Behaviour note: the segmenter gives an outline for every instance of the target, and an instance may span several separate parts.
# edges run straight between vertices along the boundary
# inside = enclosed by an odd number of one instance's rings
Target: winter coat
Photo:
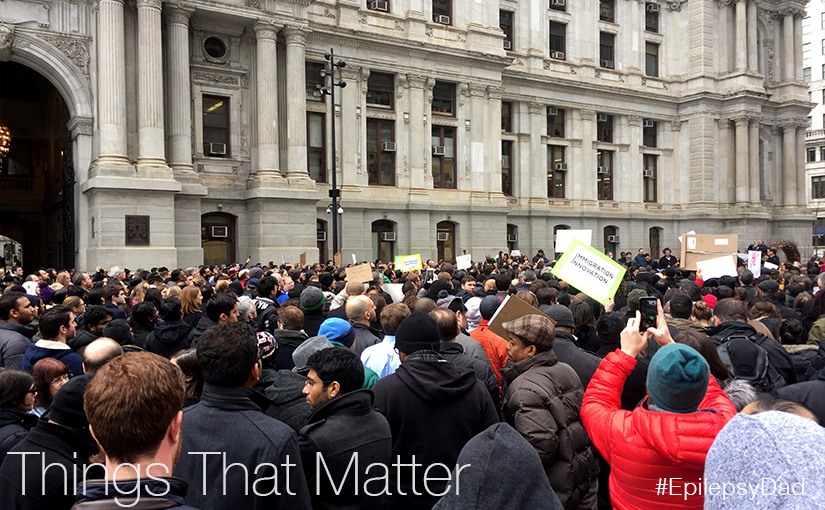
[[[460,452],[469,439],[499,421],[490,394],[470,370],[457,367],[431,351],[416,351],[394,373],[378,381],[374,386],[375,406],[388,420],[392,433],[392,459],[410,465],[414,454],[415,462],[425,466],[440,463],[453,467]],[[424,482],[424,469],[401,468],[389,470],[390,485],[409,495],[401,497],[396,490],[386,497],[385,508],[430,509],[439,499],[420,490]],[[430,480],[429,489],[432,493],[444,493],[447,482]],[[425,493],[420,496],[412,496],[412,483],[420,491]]]
[[[497,410],[500,410],[500,395],[498,386],[496,382],[495,376],[490,366],[482,361],[467,355],[462,351],[462,346],[455,342],[442,342],[439,346],[439,354],[447,360],[458,367],[467,368],[472,368],[477,379],[482,382],[489,392]]]
[[[185,504],[184,499],[188,490],[187,482],[173,477],[156,477],[139,480],[140,487],[136,488],[137,480],[118,480],[117,482],[100,480],[89,480],[81,484],[77,489],[76,503],[71,510],[122,510],[127,507],[134,510],[165,508],[175,508],[181,510],[197,510]],[[169,506],[158,507],[153,505],[162,503]]]
[[[268,387],[263,390],[264,395],[273,402],[264,413],[284,423],[297,432],[305,425],[312,411],[306,400],[306,396],[302,392],[307,378],[290,370],[279,370],[274,373],[274,379]]]
[[[351,348],[359,357],[363,351],[366,348],[381,342],[381,338],[375,335],[369,327],[362,324],[354,323],[353,327],[355,335],[355,340]]]
[[[682,482],[699,483],[703,475],[706,455],[717,434],[736,413],[736,407],[711,377],[707,392],[697,412],[684,414],[649,411],[643,405],[631,411],[621,410],[620,394],[627,378],[638,361],[619,350],[606,356],[586,390],[581,410],[581,417],[590,439],[611,467],[610,482],[611,501],[616,509],[654,508],[663,510],[691,508],[702,509],[704,499],[702,495],[685,496],[683,491],[674,491],[678,496],[657,494],[657,482],[663,478],[681,478]]]
[[[575,371],[565,363],[560,363],[554,351],[548,350],[524,359],[504,369],[503,374],[508,386],[502,405],[502,413],[505,421],[516,429],[537,451],[549,481],[565,509],[575,509],[595,484],[598,469],[593,450],[581,421],[579,413],[584,391],[580,380]]]
[[[194,313],[184,314],[183,320],[193,328],[195,328],[200,320],[204,315],[200,312],[192,312]]]
[[[111,314],[112,320],[121,319],[127,319],[127,315],[119,308],[114,303],[108,302],[103,304]]]
[[[777,396],[796,402],[802,403],[816,415],[821,425],[825,424],[825,371],[815,379],[810,381],[802,382],[781,388],[777,392]]]
[[[501,381],[501,369],[506,366],[508,361],[507,350],[507,341],[495,333],[489,330],[487,320],[482,320],[478,328],[471,331],[470,336],[481,344],[487,356],[490,361],[500,390],[502,386]]]
[[[601,359],[591,353],[580,348],[572,334],[556,329],[555,332],[555,340],[552,349],[560,362],[565,363],[574,369],[581,381],[583,388],[586,389],[592,376],[600,364]]]
[[[707,329],[699,323],[693,321],[689,319],[671,318],[666,321],[669,328],[674,328],[680,332],[688,330],[693,330],[707,335]]]
[[[374,463],[391,466],[392,437],[389,425],[383,415],[373,409],[374,393],[370,390],[357,390],[329,400],[314,410],[307,423],[297,435],[307,484],[312,490],[312,509],[370,510],[383,508],[384,493],[373,497],[365,494],[363,484],[371,475],[366,468]],[[357,472],[349,466],[357,454]],[[333,487],[339,485],[344,488],[338,495]],[[321,480],[316,479],[316,473],[321,473]],[[321,454],[323,462],[316,455]]]
[[[788,385],[793,384],[797,382],[797,377],[793,367],[793,363],[788,353],[779,342],[756,332],[754,328],[748,324],[737,321],[729,321],[721,324],[710,331],[710,336],[715,345],[719,346],[723,340],[732,336],[736,336],[753,337],[753,341],[767,352],[768,358],[772,366],[776,368]]]
[[[272,333],[278,343],[278,350],[276,356],[276,368],[279,370],[291,370],[295,365],[292,359],[292,355],[296,348],[302,344],[307,339],[307,335],[300,331],[285,330],[279,329],[275,329]]]
[[[632,412],[647,395],[646,379],[650,361],[649,359],[642,357],[637,357],[637,364],[633,369],[625,382],[621,396],[621,408]],[[614,343],[604,343],[596,354],[599,358],[604,359],[608,354],[622,348],[619,341]]]
[[[217,325],[218,323],[211,320],[208,316],[204,315],[200,320],[194,330],[193,347],[196,346],[198,338],[210,327]]]
[[[455,342],[459,344],[463,347],[464,354],[473,358],[480,360],[492,369],[492,365],[483,347],[478,340],[472,338],[464,328],[459,327],[461,332],[456,337]]]
[[[173,475],[189,482],[190,489],[185,499],[187,505],[203,510],[233,507],[246,510],[271,509],[310,509],[309,491],[304,477],[295,432],[282,423],[264,414],[261,407],[270,404],[263,395],[243,387],[221,387],[206,383],[199,403],[183,410],[181,455]],[[291,464],[288,488],[285,476],[278,476],[278,486],[265,482],[257,482],[256,487],[257,493],[272,493],[264,497],[255,496],[252,484],[257,480],[284,474],[282,465],[287,461],[287,455]],[[239,463],[249,468],[249,478],[245,481],[245,471],[240,469],[223,470],[224,460],[215,455],[197,455],[189,452],[225,452],[225,465]],[[226,493],[214,485],[216,480],[226,480]],[[254,468],[268,463],[277,466],[277,471],[264,466],[253,475]],[[283,494],[288,491],[297,495],[291,496],[277,496],[275,492]],[[203,480],[214,481],[207,487],[202,486]]]
[[[148,328],[138,324],[134,324],[132,328],[134,340],[134,345],[141,348],[145,349],[146,343],[146,338],[153,332],[154,328],[149,326]]]
[[[456,484],[436,505],[432,510],[499,510],[508,508],[530,510],[562,510],[562,506],[544,474],[541,462],[535,450],[519,433],[506,423],[499,423],[493,425],[470,440],[461,451],[457,460],[457,466],[471,466],[462,470]]]
[[[90,330],[78,327],[74,338],[68,339],[67,344],[73,350],[81,356],[82,356],[85,349],[88,345],[99,338],[101,336]]]
[[[591,353],[595,353],[599,348],[601,344],[601,341],[597,335],[594,327],[587,325],[582,325],[576,330],[575,335],[579,347]]]
[[[145,350],[167,358],[171,358],[175,354],[181,350],[190,348],[194,340],[195,332],[183,319],[176,320],[164,323],[156,328],[146,339]]]
[[[26,326],[6,321],[0,321],[0,366],[12,369],[19,369],[22,360],[28,346],[32,343],[30,339],[35,335],[36,331]]]
[[[67,345],[53,340],[41,340],[28,346],[20,366],[21,370],[30,371],[33,366],[40,360],[46,358],[53,358],[65,364],[70,369],[72,376],[80,376],[84,374],[83,363],[82,358]]]
[[[319,309],[318,310],[304,311],[304,319],[303,330],[308,337],[312,337],[317,336],[321,325],[327,318],[327,313]]]
[[[69,510],[75,502],[73,480],[82,480],[84,464],[89,457],[99,452],[91,437],[85,438],[67,428],[57,424],[48,422],[47,418],[40,418],[24,440],[11,449],[10,453],[19,453],[30,452],[38,455],[26,455],[25,470],[23,462],[24,455],[8,455],[0,468],[0,500],[5,508],[20,510]],[[86,474],[87,478],[103,477],[103,469],[96,466],[89,469]],[[57,464],[44,473],[41,466]],[[64,467],[67,475],[64,479],[64,471],[58,465]]]
[[[0,407],[0,465],[9,451],[26,437],[30,429],[34,427],[37,423],[37,417],[31,414],[25,413],[15,408],[9,407]]]

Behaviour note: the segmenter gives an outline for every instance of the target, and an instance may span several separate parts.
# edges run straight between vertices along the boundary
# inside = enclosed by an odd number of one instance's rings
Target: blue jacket
[[[73,376],[79,376],[84,374],[82,358],[67,345],[57,342],[49,340],[41,340],[35,343],[30,344],[25,353],[20,366],[21,370],[28,371],[40,360],[46,358],[54,358],[64,363],[69,369]]]
[[[187,493],[188,486],[186,482],[180,479],[172,477],[157,477],[141,480],[121,480],[117,481],[89,480],[77,487],[76,504],[73,510],[81,510],[86,507],[92,508],[92,502],[95,502],[93,508],[100,510],[119,510],[123,508],[130,507],[135,503],[134,508],[149,508],[148,500],[153,500],[176,503],[172,506],[166,506],[162,508],[175,508],[183,510],[197,510],[185,504],[184,499]],[[136,495],[135,493],[136,483],[141,483]],[[108,504],[103,502],[108,500]]]
[[[120,319],[127,319],[126,313],[121,310],[114,304],[109,302],[103,304],[111,314],[113,320]]]

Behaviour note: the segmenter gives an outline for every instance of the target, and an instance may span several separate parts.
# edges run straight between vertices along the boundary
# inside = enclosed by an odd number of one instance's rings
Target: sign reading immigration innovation
[[[552,269],[551,273],[575,287],[603,305],[607,304],[615,294],[621,282],[625,272],[625,268],[597,250],[575,238],[561,258]]]

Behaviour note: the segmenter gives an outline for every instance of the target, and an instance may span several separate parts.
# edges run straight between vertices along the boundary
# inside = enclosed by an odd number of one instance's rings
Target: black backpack
[[[755,343],[755,336],[749,337],[741,335],[735,335],[723,339],[717,349],[719,356],[734,378],[747,381],[760,393],[770,393],[786,385],[785,380],[771,363],[767,352],[764,348]]]

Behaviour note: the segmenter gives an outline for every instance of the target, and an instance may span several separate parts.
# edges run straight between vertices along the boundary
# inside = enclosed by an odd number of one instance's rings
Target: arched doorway
[[[202,215],[202,246],[204,253],[204,265],[212,265],[230,264],[236,260],[236,217],[230,214],[219,212],[210,212]]]
[[[75,262],[74,235],[74,194],[75,175],[72,160],[71,139],[67,126],[70,119],[70,112],[62,95],[48,79],[33,69],[16,62],[0,62],[0,123],[6,127],[11,138],[7,151],[0,160],[0,193],[4,197],[0,202],[0,233],[18,241],[22,246],[22,264],[27,272],[41,266],[60,268],[72,268]]]
[[[661,257],[660,248],[662,229],[661,227],[651,227],[649,230],[649,240],[651,259],[653,260],[657,260]]]
[[[448,221],[442,221],[437,224],[437,256],[438,260],[451,261],[455,261],[455,223]]]
[[[395,252],[394,248],[396,241],[395,223],[388,220],[377,220],[372,223],[371,232],[372,260],[380,259],[383,262],[394,261]]]

